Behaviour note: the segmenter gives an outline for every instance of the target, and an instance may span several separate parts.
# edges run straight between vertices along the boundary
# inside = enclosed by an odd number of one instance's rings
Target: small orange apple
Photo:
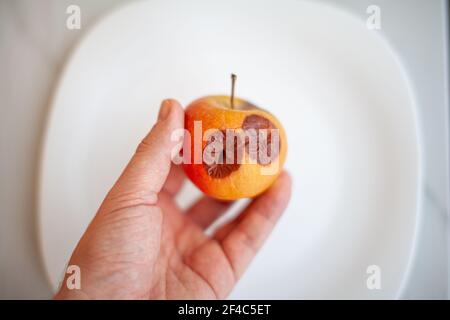
[[[247,101],[234,97],[234,85],[236,76],[232,74],[232,89],[231,96],[207,96],[194,101],[185,109],[185,128],[189,134],[185,138],[183,150],[184,154],[184,170],[192,182],[202,191],[209,196],[223,200],[235,200],[241,198],[254,197],[263,192],[274,182],[282,170],[287,150],[287,141],[285,132],[280,122],[270,113],[258,107]],[[211,148],[213,142],[221,142],[222,149]],[[212,156],[216,161],[207,160],[206,153],[210,148]],[[227,135],[234,132],[236,135]],[[231,149],[226,147],[231,145]],[[249,141],[254,138],[252,143]]]

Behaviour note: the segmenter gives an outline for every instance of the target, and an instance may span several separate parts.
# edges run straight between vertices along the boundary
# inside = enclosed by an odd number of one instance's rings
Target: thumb
[[[175,130],[183,130],[184,126],[184,110],[176,100],[168,99],[162,102],[157,122],[149,133],[142,141],[139,145],[135,153],[117,181],[106,197],[104,204],[107,204],[108,210],[118,210],[122,208],[144,204],[149,205],[156,204],[158,194],[162,188],[170,170],[171,162],[171,155],[180,152],[174,148],[181,149],[180,141],[172,141],[171,136]]]

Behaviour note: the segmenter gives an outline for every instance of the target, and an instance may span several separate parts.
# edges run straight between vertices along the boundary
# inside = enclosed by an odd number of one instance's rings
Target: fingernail
[[[161,105],[158,117],[158,120],[165,120],[168,116],[170,112],[172,103],[170,103],[172,102],[168,99],[165,100],[164,99]]]

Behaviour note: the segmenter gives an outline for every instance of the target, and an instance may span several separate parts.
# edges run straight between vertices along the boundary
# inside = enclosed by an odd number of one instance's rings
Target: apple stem
[[[231,92],[230,103],[231,109],[234,109],[234,96],[235,86],[235,82],[237,77],[236,75],[232,73],[231,76],[231,82],[232,80],[231,88]]]

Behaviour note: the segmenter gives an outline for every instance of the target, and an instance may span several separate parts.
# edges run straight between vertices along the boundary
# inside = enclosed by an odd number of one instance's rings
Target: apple
[[[285,132],[281,124],[276,117],[267,111],[247,101],[234,96],[234,91],[236,76],[232,73],[232,83],[231,96],[207,96],[196,100],[187,106],[185,113],[185,135],[183,150],[183,167],[187,176],[201,191],[212,197],[223,200],[233,200],[244,198],[254,197],[263,192],[274,182],[282,170],[285,161],[287,150],[287,141]]]

